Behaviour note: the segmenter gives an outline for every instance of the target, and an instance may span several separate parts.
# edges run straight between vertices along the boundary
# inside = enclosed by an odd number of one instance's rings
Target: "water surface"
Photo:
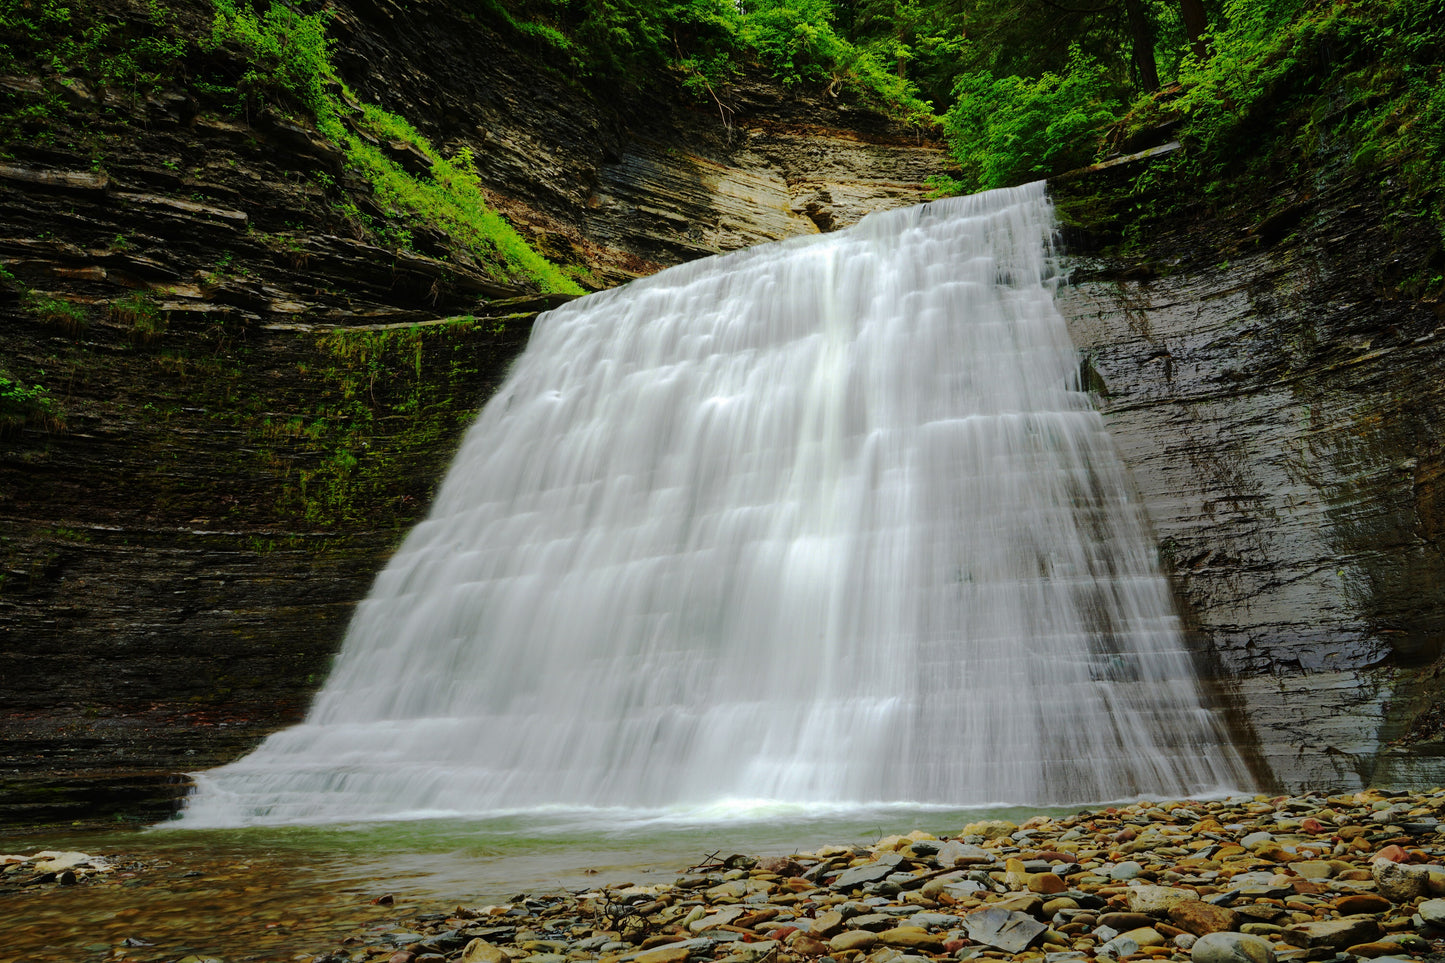
[[[71,849],[112,856],[122,870],[96,884],[0,889],[0,960],[12,951],[35,963],[75,963],[100,960],[173,961],[191,953],[220,957],[231,963],[308,958],[337,947],[346,936],[384,933],[411,915],[502,903],[519,894],[570,891],[620,883],[669,882],[680,872],[716,854],[774,855],[813,850],[825,844],[866,845],[885,835],[920,829],[940,835],[955,834],[970,820],[999,816],[1019,820],[1036,811],[1015,809],[866,808],[809,813],[797,807],[758,807],[740,802],[705,814],[583,810],[521,813],[482,819],[433,818],[321,826],[255,827],[225,830],[161,829],[12,840],[0,848],[28,853],[41,849]],[[394,895],[396,906],[379,906],[370,902],[383,894]]]

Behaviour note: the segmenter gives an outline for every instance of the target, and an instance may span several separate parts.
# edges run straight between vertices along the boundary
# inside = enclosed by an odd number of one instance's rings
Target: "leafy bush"
[[[0,371],[0,437],[14,434],[29,424],[38,423],[49,429],[58,429],[62,424],[55,405],[47,389],[39,385],[28,385],[12,378],[6,372]]]
[[[102,16],[82,6],[62,0],[8,0],[0,5],[0,72],[22,72],[39,62],[57,76],[86,75],[114,88],[155,89],[174,75],[176,63],[183,57],[188,43],[174,32],[171,11],[159,0],[133,4],[120,16]]]
[[[35,292],[29,292],[24,299],[24,307],[31,315],[44,324],[57,328],[70,337],[79,337],[89,325],[89,314],[83,307],[66,300]]]
[[[331,42],[326,35],[327,11],[304,16],[282,2],[274,2],[259,16],[249,9],[239,8],[233,0],[214,0],[216,12],[208,47],[214,49],[229,42],[241,46],[251,54],[252,62],[238,84],[242,91],[258,93],[269,92],[290,96],[313,113],[320,114],[326,109],[325,82],[332,72],[329,59]]]
[[[976,190],[1015,184],[1086,164],[1097,155],[1102,132],[1117,119],[1122,107],[1106,81],[1104,67],[1073,49],[1067,70],[1061,74],[1047,73],[1034,80],[1014,76],[996,77],[983,71],[961,75],[954,88],[955,102],[944,117],[944,128],[952,152],[964,175],[954,187]]]
[[[1212,56],[1206,63],[1188,62],[1182,76],[1188,86],[1177,105],[1188,121],[1182,133],[1196,174],[1219,191],[1240,171],[1269,166],[1293,169],[1328,169],[1348,164],[1361,171],[1386,165],[1402,175],[1402,212],[1431,214],[1445,233],[1441,188],[1445,175],[1445,0],[1358,0],[1349,4],[1314,0],[1226,0],[1226,25],[1211,37]]]
[[[238,86],[249,93],[290,98],[314,115],[319,131],[345,151],[349,163],[370,182],[378,201],[397,217],[446,227],[480,263],[502,275],[535,281],[544,291],[582,293],[576,283],[556,266],[541,256],[485,201],[473,168],[450,163],[406,120],[372,105],[363,105],[359,119],[339,99],[358,100],[338,79],[329,61],[330,40],[325,35],[325,14],[301,15],[277,0],[260,16],[236,6],[234,0],[217,0],[211,46],[234,44],[253,54],[254,62]],[[408,143],[431,162],[431,176],[414,177],[374,145],[376,137]],[[343,212],[358,223],[405,245],[410,235],[404,227],[383,232],[351,204]]]

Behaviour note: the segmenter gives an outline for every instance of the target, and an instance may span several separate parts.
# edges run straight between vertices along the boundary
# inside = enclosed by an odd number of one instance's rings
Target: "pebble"
[[[407,930],[410,963],[520,963],[928,963],[1012,959],[1045,963],[1280,963],[1358,959],[1390,960],[1445,956],[1445,897],[1445,848],[1439,817],[1445,810],[1445,791],[1411,794],[1379,792],[1141,803],[1023,821],[987,820],[963,825],[952,838],[919,833],[886,837],[867,850],[836,847],[751,860],[740,856],[687,869],[672,882],[648,887],[619,886],[518,898],[510,905],[398,920],[390,931]],[[370,930],[314,963],[379,963],[401,950]],[[38,877],[37,857],[0,857],[3,879]]]

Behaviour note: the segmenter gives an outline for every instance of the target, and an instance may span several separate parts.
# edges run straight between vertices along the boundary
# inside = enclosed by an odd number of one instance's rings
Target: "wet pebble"
[[[519,899],[498,918],[509,924],[454,944],[436,939],[445,922],[397,921],[433,951],[413,953],[409,963],[511,963],[812,963],[932,963],[945,960],[1040,960],[1044,963],[1146,962],[1269,963],[1287,961],[1408,958],[1445,951],[1445,854],[1438,816],[1445,808],[1445,791],[1406,796],[1369,791],[1334,796],[1248,797],[1218,801],[1152,802],[1015,822],[976,821],[940,837],[921,832],[885,837],[868,850],[837,847],[755,859],[740,856],[686,871],[669,883],[648,887],[603,887],[544,900]],[[352,960],[380,960],[406,948],[391,946],[350,954]],[[494,918],[483,908],[473,919]]]

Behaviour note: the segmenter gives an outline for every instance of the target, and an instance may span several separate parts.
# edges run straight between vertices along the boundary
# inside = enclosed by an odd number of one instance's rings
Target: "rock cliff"
[[[0,78],[0,112],[12,122],[0,170],[0,322],[4,384],[47,388],[52,404],[0,414],[0,820],[160,815],[173,805],[185,771],[226,760],[304,710],[355,605],[400,535],[419,517],[472,412],[501,378],[546,299],[467,262],[440,230],[392,247],[361,226],[379,207],[314,128],[272,111],[233,115],[186,79],[148,95],[38,73]],[[1071,223],[1072,280],[1060,298],[1094,389],[1152,520],[1197,649],[1265,784],[1324,786],[1445,781],[1440,699],[1445,583],[1440,307],[1411,278],[1440,271],[1438,237],[1421,224],[1388,218],[1375,186],[1342,176],[1224,216],[1176,198],[1181,214],[1164,233],[1120,246],[1133,186],[1106,173],[1055,187]],[[651,89],[599,92],[574,82],[445,0],[400,7],[383,0],[334,3],[335,64],[357,95],[404,117],[449,153],[469,149],[488,198],[543,251],[600,287],[710,252],[845,225],[869,210],[920,201],[925,177],[944,167],[938,145],[852,102],[742,78],[714,104]],[[182,29],[205,31],[209,6],[176,7]],[[414,166],[405,143],[381,146]]]
[[[1202,208],[1121,254],[1107,231],[1073,232],[1073,278],[1060,298],[1091,386],[1146,505],[1190,628],[1246,738],[1253,736],[1272,785],[1322,787],[1442,782],[1438,681],[1445,626],[1445,571],[1441,522],[1445,341],[1443,304],[1410,291],[1438,254],[1439,237],[1425,220],[1388,218],[1378,183],[1344,175],[1321,190],[1269,198],[1246,210],[1218,214]],[[1109,188],[1096,181],[1057,184],[1061,210]]]
[[[182,80],[149,94],[41,73],[0,78],[0,112],[10,133],[0,160],[0,379],[0,579],[0,821],[159,816],[171,811],[186,771],[223,762],[303,712],[358,600],[402,533],[418,519],[472,415],[525,344],[533,316],[550,302],[467,261],[441,230],[393,247],[364,226],[382,214],[366,185],[347,175],[336,147],[294,116],[225,111],[198,82]],[[457,3],[395,4],[363,2],[334,5],[335,63],[358,96],[402,115],[450,151],[468,147],[489,200],[549,254],[601,286],[708,253],[850,223],[869,210],[921,201],[924,177],[943,169],[939,147],[869,109],[744,78],[715,105],[658,89],[596,92],[517,52]],[[209,27],[209,5],[175,6],[178,29],[199,35]],[[206,55],[224,66],[240,54],[222,48]],[[216,66],[209,60],[187,65],[194,77]],[[382,145],[408,164],[406,144]]]

